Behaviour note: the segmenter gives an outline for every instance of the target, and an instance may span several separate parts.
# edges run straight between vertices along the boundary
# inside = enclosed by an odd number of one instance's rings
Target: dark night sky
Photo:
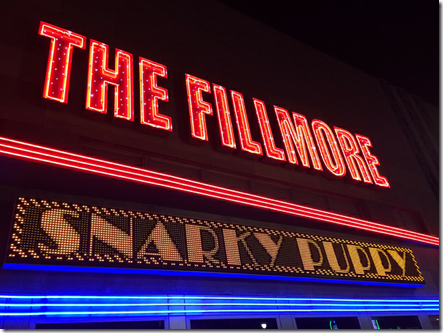
[[[221,2],[255,19],[299,40],[373,76],[385,79],[395,86],[399,86],[411,94],[415,94],[434,105],[439,106],[439,5],[438,0],[295,0],[218,0]]]

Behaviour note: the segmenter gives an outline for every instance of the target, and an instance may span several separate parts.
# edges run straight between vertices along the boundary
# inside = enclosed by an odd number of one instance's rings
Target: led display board
[[[16,205],[13,224],[6,263],[84,267],[127,268],[155,271],[192,272],[247,274],[251,275],[327,279],[382,283],[424,284],[424,280],[411,249],[386,245],[258,227],[240,225],[175,216],[31,198],[19,198]]]

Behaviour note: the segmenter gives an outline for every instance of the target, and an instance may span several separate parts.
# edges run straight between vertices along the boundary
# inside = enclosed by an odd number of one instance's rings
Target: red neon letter
[[[196,138],[201,140],[208,141],[208,137],[206,123],[205,119],[204,114],[213,115],[212,108],[210,103],[203,101],[202,95],[202,91],[204,92],[211,93],[211,90],[209,82],[190,75],[186,74],[186,82],[188,98],[189,111],[190,115],[191,131],[192,136]]]
[[[322,170],[322,168],[315,144],[308,126],[306,118],[302,115],[295,113],[293,113],[295,128],[286,109],[276,106],[274,106],[282,137],[289,163],[298,164],[297,158],[295,152],[296,148],[300,157],[303,167],[310,167],[308,156],[306,150],[306,143],[314,168],[318,170]]]
[[[166,66],[154,62],[143,58],[139,56],[140,86],[140,123],[157,128],[172,131],[171,117],[159,114],[158,109],[158,100],[168,102],[168,90],[157,86],[157,76],[167,78],[167,70]]]
[[[61,28],[42,22],[40,22],[39,33],[41,35],[51,38],[51,43],[47,67],[43,97],[63,103],[67,103],[68,98],[69,82],[71,68],[72,52],[74,46],[85,50],[85,44],[86,38],[83,36]]]
[[[244,101],[242,94],[231,90],[231,97],[233,102],[234,112],[236,118],[237,126],[239,134],[240,142],[242,150],[249,152],[254,154],[263,155],[262,150],[261,144],[252,140],[251,135],[248,119],[246,113]]]
[[[229,107],[228,105],[226,89],[221,86],[213,84],[214,95],[216,108],[218,117],[222,145],[235,149],[236,145],[233,130]]]
[[[277,148],[275,145],[274,137],[273,136],[269,122],[269,120],[264,103],[264,102],[254,98],[253,100],[261,132],[267,156],[274,159],[282,161],[286,161],[285,155],[283,149]]]
[[[314,120],[311,122],[317,144],[320,150],[320,153],[325,164],[328,170],[332,173],[337,176],[344,176],[346,172],[345,164],[339,150],[339,148],[332,131],[327,124],[319,120]],[[325,139],[324,135],[326,135],[326,141]],[[333,155],[331,157],[330,151]]]
[[[356,134],[357,140],[370,171],[376,185],[390,188],[388,180],[384,177],[379,175],[376,165],[380,165],[378,160],[376,156],[372,155],[369,150],[369,147],[373,147],[369,139],[369,138]]]
[[[355,139],[351,133],[345,130],[340,128],[334,127],[335,132],[336,134],[346,162],[352,178],[360,181],[362,180],[358,171],[358,169],[363,177],[363,181],[367,183],[372,183],[371,177],[370,177],[368,169],[363,159],[359,154],[359,149],[357,143]]]
[[[89,67],[88,76],[88,83],[86,101],[86,108],[95,111],[106,114],[107,112],[107,101],[108,85],[111,84],[115,86],[114,113],[115,117],[133,121],[134,115],[133,96],[132,54],[116,49],[115,66],[115,70],[108,69],[108,56],[109,48],[106,44],[91,40],[90,45]]]

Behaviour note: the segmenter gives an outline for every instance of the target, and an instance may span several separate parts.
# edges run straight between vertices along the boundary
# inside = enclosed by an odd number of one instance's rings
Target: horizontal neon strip
[[[167,188],[204,196],[292,215],[321,221],[396,237],[439,246],[439,238],[437,237],[352,217],[312,208],[270,198],[208,184],[166,174],[98,159],[19,141],[0,137],[0,154],[13,157],[90,173],[102,175],[114,178]]]
[[[61,312],[41,312],[5,313],[0,312],[0,316],[37,316],[44,315],[48,316],[55,315],[113,315],[120,314],[131,315],[129,314],[137,315],[158,315],[181,314],[223,313],[263,313],[276,312],[280,313],[295,312],[368,312],[368,310],[363,308],[359,309],[332,309],[328,307],[320,309],[299,309],[290,311],[286,311],[283,309],[245,309],[213,310],[176,310],[154,311],[95,311],[67,312],[59,311]],[[371,309],[370,312],[396,312],[437,311],[440,309],[438,308],[423,309],[419,308],[407,309]]]
[[[205,306],[203,307],[218,306],[276,306],[276,303],[239,303],[235,302],[221,303],[202,303],[199,302],[195,303],[86,303],[82,304],[78,303],[26,303],[20,304],[6,303],[0,304],[0,307],[129,307],[172,306]],[[391,304],[379,303],[365,304],[364,307],[383,307],[387,308],[394,307],[405,308],[418,306],[415,304],[396,303]],[[348,307],[355,307],[362,306],[362,304],[321,303],[309,303],[310,306],[321,306]],[[279,303],[278,306],[295,307],[305,306],[308,305],[307,303]],[[424,304],[420,306],[424,308],[431,307],[435,307],[434,303],[429,304]]]
[[[267,301],[302,301],[307,303],[310,302],[376,302],[387,303],[391,302],[400,303],[439,303],[439,299],[397,299],[393,300],[389,299],[360,299],[338,298],[309,298],[305,297],[301,298],[285,297],[246,297],[224,296],[120,296],[84,295],[0,295],[0,299],[32,299],[36,300],[49,299],[105,299],[118,300],[125,299],[160,300],[239,300],[244,301],[244,300]],[[179,303],[183,305],[185,303]]]
[[[291,298],[269,297],[240,297],[218,296],[140,296],[60,295],[0,295],[6,302],[0,305],[0,316],[10,316],[71,315],[75,316],[92,315],[158,315],[218,313],[271,313],[324,312],[390,312],[414,312],[425,311],[429,313],[439,312],[439,300],[425,299],[426,300],[396,299],[383,300],[379,299],[351,299],[329,298]],[[110,307],[119,308],[116,310],[107,310],[95,311],[88,309],[92,307]],[[144,303],[125,303],[127,299],[138,299],[146,301],[152,300],[152,302]],[[48,307],[57,307],[66,308],[66,310],[48,311]],[[103,299],[103,303],[88,303],[95,299]],[[78,299],[76,303],[64,303],[64,300]],[[157,307],[152,310],[140,309],[140,307]],[[19,311],[19,307],[27,307],[26,311]],[[26,303],[16,303],[22,299],[26,299]],[[78,309],[74,311],[69,307],[74,307]],[[35,311],[28,309],[36,307]],[[191,300],[188,304],[186,300]]]
[[[226,278],[243,278],[252,279],[275,280],[287,281],[308,282],[334,283],[358,285],[371,285],[397,287],[410,287],[417,288],[425,286],[424,281],[420,284],[414,283],[405,283],[387,282],[384,280],[377,281],[353,280],[348,280],[321,278],[297,277],[273,275],[248,274],[244,273],[240,274],[235,272],[231,273],[210,272],[196,271],[168,270],[154,269],[156,270],[128,268],[91,267],[83,266],[70,266],[26,264],[4,263],[2,267],[4,269],[26,270],[53,271],[76,272],[101,273],[130,274],[162,275],[185,276],[192,276]]]

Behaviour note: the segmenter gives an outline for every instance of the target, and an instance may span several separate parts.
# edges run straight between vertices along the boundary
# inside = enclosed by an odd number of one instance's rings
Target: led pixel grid
[[[411,249],[399,247],[272,229],[143,212],[30,198],[19,198],[16,207],[7,263],[16,263],[131,268],[198,271],[336,279],[417,284],[424,284],[424,279]]]

